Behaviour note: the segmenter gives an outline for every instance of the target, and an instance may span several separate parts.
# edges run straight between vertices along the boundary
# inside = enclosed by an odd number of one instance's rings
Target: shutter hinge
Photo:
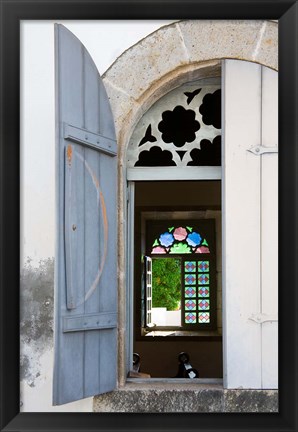
[[[255,321],[256,323],[261,324],[265,322],[277,322],[278,320],[278,315],[276,314],[272,314],[258,313],[256,314],[252,314],[249,318],[249,320]]]
[[[64,139],[73,142],[101,151],[106,154],[110,156],[116,156],[117,152],[117,145],[116,140],[104,136],[100,134],[97,134],[85,129],[80,128],[64,123]]]
[[[253,147],[247,150],[248,151],[256,155],[261,155],[265,153],[278,153],[278,148],[277,146],[273,147],[267,147],[260,145]]]
[[[109,329],[117,327],[117,313],[113,312],[102,312],[104,313],[93,314],[77,315],[67,316],[63,317],[63,333],[69,332],[84,331],[92,330]]]

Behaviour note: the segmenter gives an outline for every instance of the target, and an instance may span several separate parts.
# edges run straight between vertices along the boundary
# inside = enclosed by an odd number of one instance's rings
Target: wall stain
[[[53,312],[54,290],[54,258],[50,258],[40,261],[38,267],[32,267],[30,258],[28,258],[21,272],[20,287],[20,341],[21,345],[20,368],[20,379],[25,381],[33,388],[36,380],[40,375],[40,365],[39,360],[42,354],[53,347]]]

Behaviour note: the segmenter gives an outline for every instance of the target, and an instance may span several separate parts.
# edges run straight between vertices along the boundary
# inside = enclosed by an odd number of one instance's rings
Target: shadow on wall
[[[36,379],[40,376],[40,367],[39,360],[42,355],[46,351],[53,348],[53,312],[54,290],[54,258],[50,258],[40,261],[38,267],[32,267],[30,258],[28,258],[21,272],[20,307],[20,342],[21,346],[20,365],[20,380],[25,380],[30,387],[34,387]],[[34,350],[36,356],[31,356]]]

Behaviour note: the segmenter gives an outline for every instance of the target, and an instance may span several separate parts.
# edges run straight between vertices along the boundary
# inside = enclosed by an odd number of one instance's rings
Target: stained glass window
[[[209,274],[199,274],[198,277],[198,283],[202,285],[209,284]]]
[[[190,272],[194,272],[196,268],[196,262],[194,261],[185,261],[185,273]]]
[[[188,323],[193,324],[197,322],[196,314],[194,313],[185,313],[185,322]]]
[[[196,297],[196,292],[195,288],[194,288],[190,286],[185,286],[185,296],[186,298],[191,297]]]
[[[185,303],[185,310],[184,321],[185,325],[197,324],[202,325],[210,323],[210,260],[196,261],[184,261],[184,279],[185,287],[184,291]],[[194,314],[190,317],[188,313],[191,310]]]
[[[200,301],[199,299],[198,307],[199,305],[199,310],[209,310],[209,306],[210,306],[209,300],[204,299],[204,301],[202,298]]]
[[[199,315],[199,322],[202,323],[209,323],[210,321],[210,313],[208,312],[200,312]]]
[[[206,287],[200,286],[198,290],[199,297],[209,297],[209,287]]]
[[[201,236],[201,234],[195,230],[190,226],[182,227],[184,226],[174,226],[168,227],[166,231],[162,233],[156,238],[154,240],[152,244],[151,254],[177,254],[206,253],[210,253],[209,246],[207,240]]]
[[[208,272],[209,270],[209,262],[207,261],[198,261],[198,270],[199,274],[201,272]]]
[[[194,285],[196,282],[196,275],[194,274],[186,274],[185,277],[185,284],[188,285]]]
[[[214,221],[209,220],[189,221],[177,221],[148,221],[147,230],[147,238],[146,245],[148,253],[154,260],[169,259],[179,258],[181,269],[181,300],[179,303],[179,309],[181,313],[181,326],[185,329],[191,330],[204,329],[211,329],[215,327],[216,323],[216,294],[215,271],[215,228]]]
[[[193,300],[189,300],[185,301],[185,309],[188,310],[195,310],[196,308],[196,302]]]

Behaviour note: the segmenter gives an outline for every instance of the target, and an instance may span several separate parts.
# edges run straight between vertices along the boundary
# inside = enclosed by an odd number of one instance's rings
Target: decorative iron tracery
[[[170,92],[157,101],[143,116],[135,129],[128,146],[127,155],[127,164],[129,168],[135,167],[172,166],[180,167],[193,166],[220,166],[221,162],[221,92],[219,79],[206,79],[184,85]]]

